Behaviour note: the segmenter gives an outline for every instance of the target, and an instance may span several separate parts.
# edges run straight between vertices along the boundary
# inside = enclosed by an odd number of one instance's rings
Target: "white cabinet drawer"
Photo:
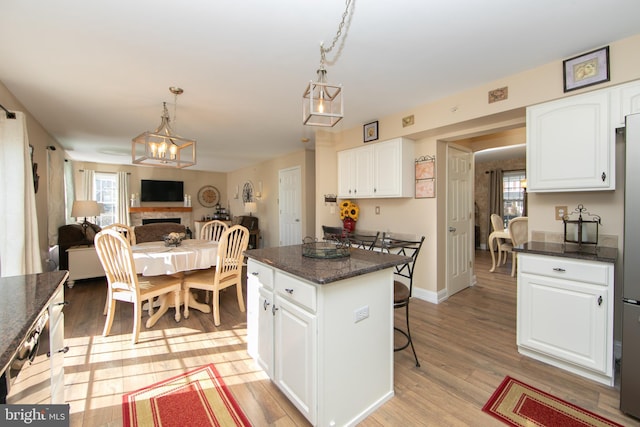
[[[522,273],[528,273],[537,275],[582,282],[605,286],[609,283],[609,269],[607,264],[590,261],[584,261],[545,256],[519,254],[518,267]]]
[[[247,273],[248,277],[253,277],[257,278],[260,284],[264,287],[271,290],[273,289],[273,268],[250,259],[247,266]]]
[[[303,282],[298,279],[283,273],[277,270],[275,280],[276,292],[279,296],[296,303],[314,312],[316,311],[316,286]]]

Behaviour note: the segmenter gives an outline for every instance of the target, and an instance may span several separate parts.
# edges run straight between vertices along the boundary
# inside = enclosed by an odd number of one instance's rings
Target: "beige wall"
[[[358,227],[425,234],[427,238],[414,281],[417,296],[429,300],[437,300],[446,290],[446,216],[445,190],[446,170],[444,162],[446,157],[446,144],[451,141],[465,140],[472,137],[522,127],[525,122],[525,110],[526,106],[630,81],[640,78],[640,35],[610,43],[611,81],[579,91],[563,94],[562,59],[518,74],[506,77],[422,106],[378,119],[380,141],[403,136],[416,140],[416,156],[436,154],[437,176],[436,199],[359,200],[362,210]],[[552,207],[559,202],[571,206],[582,203],[603,217],[603,232],[620,235],[622,205],[620,191],[612,192],[549,194],[529,195],[530,230],[557,231],[560,227],[551,216]],[[316,136],[317,164],[322,161],[323,167],[316,167],[316,187],[320,194],[337,193],[336,151],[362,145],[362,130],[359,126],[328,137],[319,132]],[[337,222],[329,207],[319,206],[317,210],[316,234],[323,223]],[[505,86],[509,87],[509,100],[488,104],[488,91]],[[402,128],[402,116],[415,115],[415,125]],[[373,211],[379,204],[382,213],[377,217]]]
[[[315,175],[314,154],[310,151],[303,149],[288,155],[266,161],[250,167],[241,169],[228,173],[227,178],[227,189],[232,198],[237,185],[240,189],[248,179],[255,187],[261,180],[263,187],[263,196],[257,201],[258,211],[254,216],[258,217],[262,240],[261,247],[268,247],[279,246],[278,174],[280,170],[299,166],[301,170],[302,204],[302,237],[313,234],[313,229],[315,222],[315,194],[314,183]],[[243,212],[242,201],[242,193],[238,199],[231,198],[230,204],[232,212]]]

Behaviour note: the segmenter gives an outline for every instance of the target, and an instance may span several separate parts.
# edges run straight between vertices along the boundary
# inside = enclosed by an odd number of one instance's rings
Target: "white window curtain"
[[[83,178],[83,185],[81,199],[79,200],[94,200],[94,189],[95,171],[88,169],[84,169]]]
[[[25,115],[21,112],[16,112],[16,119],[8,119],[5,114],[0,114],[0,234],[0,277],[5,277],[39,273],[43,272],[38,233],[38,222],[35,199],[35,195]]]
[[[71,217],[72,208],[75,197],[75,181],[74,177],[73,164],[71,161],[65,160],[64,163],[64,188],[65,206],[65,224],[71,224],[75,223],[75,219]]]
[[[116,212],[116,216],[115,221],[126,225],[130,225],[128,206],[129,182],[129,174],[126,172],[118,172],[116,186],[117,184],[117,199],[118,199]]]

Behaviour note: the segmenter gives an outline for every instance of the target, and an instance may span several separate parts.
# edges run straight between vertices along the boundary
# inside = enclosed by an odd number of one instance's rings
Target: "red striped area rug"
[[[533,426],[554,427],[558,426],[569,427],[612,426],[624,427],[618,424],[540,390],[523,383],[507,376],[481,410],[511,426]]]
[[[122,408],[123,412],[123,427],[145,426],[179,427],[192,426],[252,426],[237,403],[212,363],[189,372],[124,395]]]

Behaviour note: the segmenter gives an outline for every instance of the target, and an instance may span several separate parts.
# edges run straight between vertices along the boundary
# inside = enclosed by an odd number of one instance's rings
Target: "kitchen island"
[[[312,424],[322,426],[355,425],[393,396],[393,267],[408,262],[408,257],[350,248],[348,257],[332,259],[315,259],[302,256],[302,245],[247,250],[247,306],[248,351],[270,378]]]
[[[518,255],[517,298],[517,339],[518,351],[522,354],[612,387],[615,381],[615,362],[613,354],[614,267],[617,256],[617,248],[582,245],[531,241],[513,249]]]

